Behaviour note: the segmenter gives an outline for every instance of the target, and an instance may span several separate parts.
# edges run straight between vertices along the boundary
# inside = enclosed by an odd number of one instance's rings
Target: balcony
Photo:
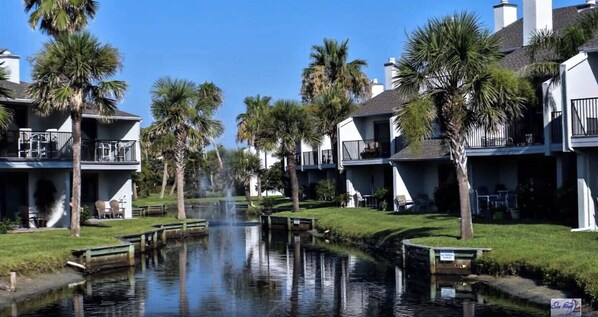
[[[319,168],[323,165],[330,165],[334,164],[333,161],[332,150],[321,150],[321,157],[318,157],[318,151],[307,151],[302,153],[301,156],[303,161],[303,165],[301,167],[298,159],[297,161],[297,168],[303,167],[312,168]]]
[[[90,140],[82,140],[81,159],[84,162],[120,163],[137,163],[136,148],[136,141],[132,140]]]
[[[551,142],[555,144],[559,144],[562,143],[563,134],[562,115],[562,111],[553,111],[551,114],[551,121],[550,125],[551,129]]]
[[[342,148],[342,159],[347,161],[358,160],[378,159],[390,157],[390,140],[355,140],[353,141],[344,141]]]
[[[489,148],[512,147],[519,147],[539,144],[543,144],[544,140],[542,127],[539,125],[517,124],[514,123],[500,127],[496,130],[492,130],[480,128],[475,129],[469,133],[466,139],[468,148]]]
[[[317,161],[318,152],[316,151],[309,151],[307,152],[303,152],[302,154],[303,162],[303,166],[313,166],[318,165],[318,159]]]
[[[0,135],[0,158],[23,160],[72,160],[72,134],[69,132],[59,132],[55,129],[50,129],[43,131],[35,131],[29,128],[22,128],[18,130],[9,130]]]
[[[572,136],[575,137],[594,136],[598,136],[598,98],[588,98],[584,99],[578,99],[572,100]]]

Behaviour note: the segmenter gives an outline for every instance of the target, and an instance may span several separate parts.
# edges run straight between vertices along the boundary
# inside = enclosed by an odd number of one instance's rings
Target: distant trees
[[[6,129],[10,123],[12,119],[12,113],[0,103],[0,130]],[[0,86],[0,99],[7,99],[12,98],[13,95],[11,90],[4,87]],[[0,81],[7,80],[8,75],[6,70],[0,62]],[[0,54],[4,53],[0,49]]]

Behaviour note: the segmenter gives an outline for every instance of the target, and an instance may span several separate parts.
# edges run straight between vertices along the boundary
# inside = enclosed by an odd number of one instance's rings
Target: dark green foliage
[[[283,192],[285,188],[285,184],[289,183],[288,177],[286,176],[282,162],[280,161],[275,163],[268,169],[263,173],[262,182],[262,189],[269,191],[274,190],[278,191]]]
[[[85,205],[84,204],[81,208],[80,219],[80,224],[83,225],[87,224],[88,221],[91,217],[91,212],[89,206]]]
[[[331,201],[333,200],[335,191],[335,184],[331,181],[327,179],[322,179],[324,180],[321,180],[316,184],[315,189],[316,195],[318,200]]]
[[[18,218],[14,220],[6,219],[6,218],[1,221],[0,222],[0,234],[5,234],[9,232],[10,231],[14,230],[17,226],[21,225],[21,221]]]
[[[526,183],[520,184],[517,189],[518,206],[522,218],[533,219],[555,220],[555,189],[550,184],[537,180],[531,179]]]

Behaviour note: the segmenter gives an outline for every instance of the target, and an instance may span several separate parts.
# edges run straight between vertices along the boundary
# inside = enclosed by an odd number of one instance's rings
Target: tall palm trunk
[[[184,157],[185,141],[184,143],[185,138],[181,136],[177,136],[177,150],[174,155],[176,174],[177,198],[178,219],[186,219],[185,207],[184,200],[184,182],[185,164]]]
[[[288,152],[286,156],[287,160],[287,171],[289,174],[290,182],[291,182],[292,204],[293,212],[299,212],[299,190],[297,174],[296,169],[296,163],[295,158],[294,151]]]
[[[465,137],[449,137],[451,155],[455,166],[459,191],[460,213],[461,219],[460,224],[461,228],[460,232],[462,241],[473,238],[473,230],[469,192],[469,183],[467,169],[467,156],[465,150]]]
[[[163,171],[162,186],[161,188],[160,199],[163,199],[167,183],[168,177],[168,164],[166,160],[164,162]]]
[[[250,191],[250,184],[248,183],[244,185],[244,191],[246,199],[248,203],[248,206],[253,207],[254,207],[253,203],[252,203]]]
[[[187,272],[186,274],[187,266],[187,246],[186,242],[183,242],[183,246],[179,251],[179,316],[189,316],[189,305],[187,295],[186,281],[187,277]]]
[[[219,169],[222,170],[223,168],[223,163],[217,146],[214,140],[215,139],[210,139],[212,144],[213,144],[216,154],[219,165]]]
[[[73,155],[72,196],[70,232],[72,236],[79,237],[80,235],[80,215],[81,193],[81,131],[82,111],[81,107],[74,107],[81,110],[75,110],[71,111],[72,130],[73,150]]]
[[[257,192],[258,200],[261,200],[262,198],[262,189],[261,178],[261,174],[259,171],[256,175],[257,179]],[[260,156],[260,152],[259,149],[256,148],[256,153],[258,157]],[[264,162],[265,164],[268,162]],[[261,168],[261,164],[260,162],[260,166]]]
[[[335,191],[336,195],[346,192],[345,187],[347,186],[341,180],[340,170],[338,169],[339,163],[339,157],[337,149],[338,149],[338,140],[336,132],[336,127],[334,131],[330,131],[329,134],[331,145],[332,158],[333,162],[336,166],[334,173],[335,177]]]

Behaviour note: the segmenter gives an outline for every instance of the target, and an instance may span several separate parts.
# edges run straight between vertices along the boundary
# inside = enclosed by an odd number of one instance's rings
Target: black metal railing
[[[551,114],[551,120],[550,124],[551,130],[551,142],[557,144],[562,143],[563,132],[562,111],[553,111]]]
[[[510,125],[505,125],[495,130],[480,128],[473,129],[468,135],[466,139],[468,148],[485,148],[504,147],[525,146],[544,143],[544,135],[542,126],[538,124],[534,125],[520,124],[508,124]]]
[[[306,166],[313,166],[318,164],[318,152],[316,151],[308,151],[302,153],[303,161],[303,165]]]
[[[333,155],[333,153],[331,149],[327,149],[329,150],[323,150],[321,151],[322,155],[321,159],[320,164],[334,164]]]
[[[108,163],[113,162],[137,162],[136,149],[136,141],[132,140],[93,140],[85,139],[82,140],[81,159],[83,161],[100,162],[104,162]]]
[[[0,135],[0,157],[5,158],[17,158],[43,160],[67,160],[72,159],[72,134],[69,132],[59,132],[52,129],[44,131],[36,131],[27,128],[23,128],[18,130],[10,130],[6,131]]]
[[[342,148],[342,160],[363,160],[367,159],[388,158],[390,157],[390,140],[355,140],[353,141],[344,141]]]
[[[572,105],[572,136],[591,136],[598,135],[598,98],[586,98],[584,99],[575,99],[571,101]]]

